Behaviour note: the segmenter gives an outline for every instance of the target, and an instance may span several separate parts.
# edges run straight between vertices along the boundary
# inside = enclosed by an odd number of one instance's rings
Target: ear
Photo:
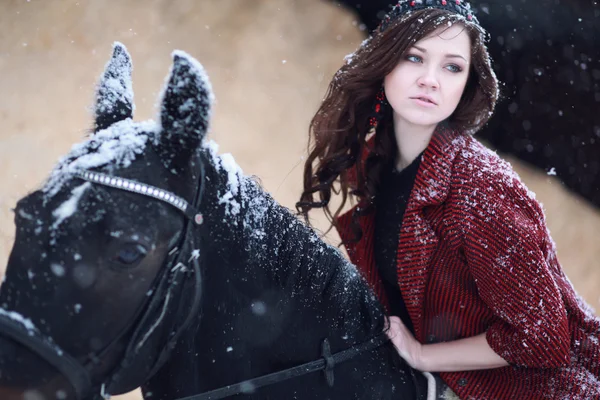
[[[114,123],[128,118],[132,118],[135,107],[133,103],[133,93],[131,79],[132,65],[131,58],[124,45],[116,41],[113,46],[113,53],[111,59],[107,64],[103,75],[99,83],[96,95],[95,118],[95,124],[94,131],[97,132],[110,126]]]
[[[160,102],[160,119],[162,127],[157,140],[167,163],[176,160],[186,163],[189,158],[185,156],[193,154],[200,145],[207,133],[211,116],[211,109],[213,101],[213,93],[210,83],[203,67],[199,62],[184,52],[176,50],[173,54],[173,65]]]

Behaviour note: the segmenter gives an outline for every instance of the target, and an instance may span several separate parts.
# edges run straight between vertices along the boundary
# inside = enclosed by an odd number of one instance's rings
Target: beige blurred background
[[[133,82],[137,121],[153,118],[156,112],[154,105],[171,63],[170,53],[176,48],[186,51],[203,63],[210,76],[217,99],[211,136],[220,144],[221,152],[231,152],[245,173],[259,175],[264,186],[280,203],[292,208],[300,193],[302,162],[306,151],[307,127],[332,76],[342,63],[345,55],[354,51],[366,35],[350,12],[319,0],[1,0],[0,5],[0,226],[0,275],[4,270],[14,236],[13,218],[9,210],[20,197],[40,185],[56,161],[81,139],[92,123],[90,110],[96,83],[110,55],[113,41],[121,41],[129,48],[134,64]],[[597,244],[600,233],[600,212],[566,191],[554,178],[510,160],[530,188],[545,206],[549,227],[557,244],[560,260],[577,290],[597,310],[600,306],[600,248]],[[119,398],[131,400],[140,398],[137,392]],[[322,229],[327,226],[321,216],[314,221]],[[327,239],[337,244],[338,237],[331,233]]]

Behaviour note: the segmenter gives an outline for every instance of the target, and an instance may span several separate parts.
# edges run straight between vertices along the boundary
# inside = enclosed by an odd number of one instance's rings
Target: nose
[[[432,69],[427,68],[422,75],[418,78],[417,83],[420,88],[424,88],[437,89],[439,88],[439,81],[435,73]]]
[[[4,400],[23,400],[25,395],[22,391],[18,390],[15,390],[10,388],[0,387],[0,398]]]
[[[4,337],[5,336],[0,335],[0,365],[9,360],[15,360],[17,356],[17,347],[16,343],[9,339]]]
[[[32,399],[39,400],[72,399],[76,398],[75,394],[66,379],[57,373],[55,369],[45,361],[18,343],[0,334],[0,400],[28,400]]]

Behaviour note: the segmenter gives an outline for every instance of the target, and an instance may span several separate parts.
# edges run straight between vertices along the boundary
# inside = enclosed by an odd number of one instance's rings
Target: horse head
[[[189,234],[204,221],[197,209],[202,198],[202,175],[201,148],[208,129],[213,93],[202,66],[184,52],[174,52],[172,68],[160,100],[159,122],[132,122],[134,107],[131,81],[132,63],[124,45],[116,43],[97,90],[94,128],[84,142],[74,146],[69,154],[61,159],[43,186],[19,201],[15,210],[16,237],[0,292],[0,398],[5,399],[41,399],[92,398],[101,392],[120,393],[136,388],[163,363],[177,338],[198,308],[200,295],[200,274],[197,242],[202,236]]]

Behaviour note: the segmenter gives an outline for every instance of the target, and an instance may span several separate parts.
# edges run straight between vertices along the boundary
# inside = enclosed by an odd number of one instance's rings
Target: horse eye
[[[131,266],[135,265],[145,257],[147,253],[146,249],[142,245],[136,244],[127,244],[121,248],[114,259],[117,262],[127,266]]]

